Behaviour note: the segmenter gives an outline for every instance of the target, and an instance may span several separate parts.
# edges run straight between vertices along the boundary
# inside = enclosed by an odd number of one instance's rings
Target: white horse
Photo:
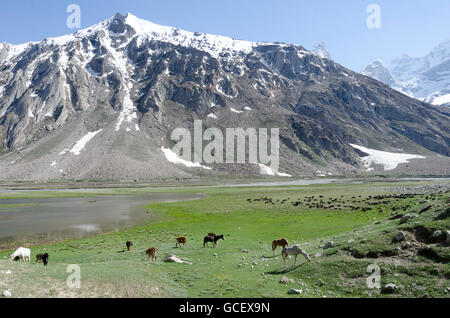
[[[282,257],[284,262],[285,268],[286,266],[286,258],[290,255],[291,255],[295,256],[294,265],[295,267],[296,263],[297,257],[300,253],[301,254],[310,262],[311,262],[311,260],[309,256],[301,247],[297,245],[292,245],[294,246],[282,248],[284,249],[282,251]]]
[[[25,261],[30,262],[31,249],[20,247],[12,254],[11,255],[10,260],[13,261],[17,256]]]

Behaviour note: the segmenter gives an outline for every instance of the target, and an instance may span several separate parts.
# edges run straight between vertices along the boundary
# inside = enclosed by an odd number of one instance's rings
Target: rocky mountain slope
[[[389,67],[385,66],[382,61],[378,60],[368,65],[362,69],[361,73],[376,79],[412,97],[437,105],[450,106],[450,40],[439,45],[435,48],[427,55],[421,58],[412,58],[407,55],[394,59]]]
[[[202,119],[204,128],[280,128],[280,172],[294,176],[331,175],[367,170],[367,163],[360,159],[369,155],[349,144],[396,153],[405,153],[442,158],[450,155],[450,123],[448,111],[408,97],[375,80],[349,70],[300,46],[280,43],[255,43],[157,25],[130,15],[118,15],[74,34],[16,46],[4,43],[0,48],[0,180],[110,179],[144,180],[157,178],[231,174],[244,175],[277,174],[256,164],[214,164],[205,166],[174,163],[163,150],[172,147],[171,132],[178,127],[192,129],[194,120]]]

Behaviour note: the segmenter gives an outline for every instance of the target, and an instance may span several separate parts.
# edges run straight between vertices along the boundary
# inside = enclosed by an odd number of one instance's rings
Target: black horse
[[[209,235],[205,237],[204,238],[204,247],[206,247],[209,242],[215,243],[214,244],[214,246],[217,246],[217,243],[219,239],[225,240],[224,239],[224,235],[217,235],[211,236],[213,235]]]
[[[130,250],[133,245],[134,244],[130,241],[127,241],[126,243],[127,251],[131,251]]]
[[[45,267],[46,265],[47,267],[49,256],[49,254],[47,253],[43,254],[40,254],[36,255],[36,263],[39,263],[37,262],[42,261]]]

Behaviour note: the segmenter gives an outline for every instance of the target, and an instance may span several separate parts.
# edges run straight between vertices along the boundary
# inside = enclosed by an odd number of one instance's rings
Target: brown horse
[[[272,243],[272,250],[275,255],[275,249],[279,246],[283,248],[283,249],[288,246],[289,246],[289,242],[285,238],[281,238],[283,239],[275,240]]]
[[[175,239],[177,240],[176,247],[177,247],[182,244],[183,246],[185,245],[187,241],[186,237],[179,237]]]
[[[156,261],[157,257],[158,248],[155,247],[147,249],[146,254],[147,255],[153,260]]]

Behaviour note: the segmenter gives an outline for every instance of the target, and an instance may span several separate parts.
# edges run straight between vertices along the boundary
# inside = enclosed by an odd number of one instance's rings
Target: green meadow
[[[448,190],[433,190],[437,182],[366,182],[359,184],[336,184],[301,186],[260,187],[107,189],[88,194],[80,191],[47,192],[37,195],[25,192],[14,196],[25,198],[35,196],[42,197],[81,196],[147,193],[153,191],[206,193],[205,199],[193,201],[151,204],[143,207],[141,213],[152,215],[151,222],[125,230],[86,238],[30,247],[32,251],[32,264],[8,261],[11,250],[0,252],[0,271],[11,270],[12,274],[0,276],[0,280],[12,293],[14,297],[423,297],[449,297],[450,256],[449,247],[440,241],[432,242],[427,239],[436,230],[448,231],[450,223],[448,218],[449,200]],[[285,237],[291,244],[298,244],[312,257],[309,263],[300,254],[295,267],[293,258],[288,259],[286,269],[280,256],[281,248],[272,253],[271,241]],[[377,264],[381,271],[381,286],[392,282],[398,287],[394,293],[386,294],[377,289],[369,289],[366,282],[371,273],[366,272],[369,264]],[[69,289],[65,281],[69,275],[66,271],[68,264],[79,264],[81,272],[81,289]],[[210,232],[225,235],[216,247],[203,247],[203,238]],[[50,256],[50,264],[46,268],[41,264],[34,264],[35,254],[47,252]],[[166,254],[173,254],[193,264],[166,263],[162,261]],[[150,246],[159,248],[158,260],[154,263],[144,253]],[[400,229],[406,236],[405,242],[395,243],[391,240]],[[175,248],[176,239],[184,235],[188,241],[185,247]],[[399,197],[401,190],[418,186],[418,191],[410,190],[411,196]],[[126,252],[125,243],[128,239],[135,243],[130,252]],[[401,224],[400,217],[409,213],[412,218]],[[302,294],[288,295],[290,289],[302,290]],[[408,249],[401,249],[400,245],[407,241],[412,244]],[[333,240],[331,248],[324,249],[323,245]],[[436,219],[437,214],[447,213],[447,217]],[[433,189],[424,192],[420,189],[428,185]],[[284,276],[290,283],[279,283]],[[424,213],[420,211],[431,205]]]

